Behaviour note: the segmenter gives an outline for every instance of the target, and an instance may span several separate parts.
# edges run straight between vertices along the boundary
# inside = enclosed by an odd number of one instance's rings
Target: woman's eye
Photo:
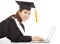
[[[30,16],[30,13],[29,14]]]
[[[26,12],[26,11],[23,13],[30,15],[30,12]]]
[[[26,14],[27,14],[27,12],[23,12]]]

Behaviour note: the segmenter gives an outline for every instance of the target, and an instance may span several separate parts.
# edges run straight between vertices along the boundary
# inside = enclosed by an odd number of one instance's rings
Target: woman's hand
[[[32,41],[45,41],[43,39],[37,36],[33,36],[35,37],[32,37]]]

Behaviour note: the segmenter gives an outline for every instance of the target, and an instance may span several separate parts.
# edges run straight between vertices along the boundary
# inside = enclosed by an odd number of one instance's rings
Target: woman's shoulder
[[[0,22],[1,23],[8,23],[11,22],[9,23],[14,22],[16,21],[11,17],[9,17]]]

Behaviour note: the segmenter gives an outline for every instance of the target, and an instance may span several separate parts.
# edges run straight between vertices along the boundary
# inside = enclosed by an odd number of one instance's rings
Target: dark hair
[[[20,16],[19,17],[18,11],[22,12],[23,9],[19,9],[16,13],[15,15],[11,15],[10,17],[18,18],[17,19],[21,24],[22,20]]]

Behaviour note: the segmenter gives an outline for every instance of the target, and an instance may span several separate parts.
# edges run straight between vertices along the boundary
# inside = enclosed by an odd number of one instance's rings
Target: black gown
[[[8,18],[4,20],[0,23],[0,38],[6,37],[10,40],[12,41],[10,42],[30,42],[32,40],[31,36],[24,36],[19,29],[16,24],[16,23],[14,19],[9,17],[10,18]]]

